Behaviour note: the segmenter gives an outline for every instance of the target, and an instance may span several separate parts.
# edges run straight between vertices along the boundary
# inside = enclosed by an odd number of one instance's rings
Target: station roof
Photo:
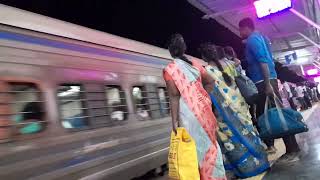
[[[318,43],[319,41],[319,31],[309,25],[301,19],[296,16],[291,10],[287,10],[278,14],[275,14],[263,19],[258,19],[256,13],[253,3],[253,0],[188,0],[191,4],[200,10],[205,13],[203,19],[212,18],[239,36],[238,25],[239,21],[244,18],[249,17],[255,20],[256,29],[271,38],[273,51],[276,57],[280,62],[284,61],[284,56],[291,53],[295,52],[298,54],[298,58],[304,58],[304,63],[310,63],[314,57],[318,55],[319,50],[312,45],[309,41],[304,38],[298,33],[302,33],[302,34]],[[313,21],[319,24],[320,20],[319,5],[320,0],[292,0],[294,10],[306,16]]]

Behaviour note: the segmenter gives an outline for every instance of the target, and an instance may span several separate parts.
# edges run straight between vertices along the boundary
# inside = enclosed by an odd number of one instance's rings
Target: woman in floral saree
[[[195,141],[197,149],[197,155],[198,157],[201,180],[226,180],[221,151],[216,138],[216,119],[212,111],[210,98],[204,87],[210,88],[212,89],[214,82],[208,75],[203,67],[195,68],[184,54],[186,49],[186,46],[182,36],[177,34],[171,38],[169,48],[170,53],[174,59],[164,70],[164,78],[166,82],[170,99],[171,110],[173,129],[175,131],[177,126],[181,126],[185,128]]]
[[[234,78],[236,74],[236,71],[234,63],[225,59],[219,60],[217,47],[209,43],[202,45],[201,50],[202,57],[209,65],[205,67],[207,72],[216,81],[213,91],[211,91],[210,95],[215,111],[218,116],[218,138],[223,155],[225,169],[228,171],[241,178],[245,178],[255,176],[265,171],[269,168],[268,160],[262,142],[258,136],[258,132],[255,130],[251,120],[251,116],[249,112],[249,108],[236,85]]]

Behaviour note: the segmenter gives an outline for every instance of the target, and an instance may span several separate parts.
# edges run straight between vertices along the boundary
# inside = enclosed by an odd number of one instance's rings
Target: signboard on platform
[[[284,10],[289,9],[292,7],[292,1],[290,0],[258,0],[254,2],[254,4],[258,18],[261,18],[275,14]]]
[[[286,64],[290,64],[294,63],[297,59],[297,54],[295,53],[291,54],[285,56]]]

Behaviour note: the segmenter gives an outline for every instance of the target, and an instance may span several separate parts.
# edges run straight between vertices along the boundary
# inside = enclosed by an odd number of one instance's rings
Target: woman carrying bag
[[[266,153],[257,132],[254,128],[249,111],[249,108],[239,91],[234,79],[235,73],[235,66],[225,58],[220,59],[221,55],[219,55],[219,47],[209,43],[201,45],[200,49],[202,57],[208,64],[206,67],[207,72],[215,81],[214,89],[209,93],[215,110],[215,114],[218,118],[218,138],[224,157],[224,162],[225,168],[230,176],[235,176],[241,178],[246,178],[255,176],[265,171],[269,168],[269,165]]]
[[[200,66],[196,67],[194,66],[195,62],[191,62],[185,55],[186,45],[182,36],[176,33],[170,40],[169,50],[171,55],[174,59],[163,71],[163,75],[167,85],[170,102],[173,130],[172,140],[175,133],[178,137],[182,134],[189,134],[194,141],[196,148],[196,152],[198,161],[201,180],[226,180],[221,151],[216,136],[217,122],[212,110],[210,98],[206,90],[212,89],[214,82],[212,78],[207,74],[204,68]],[[170,165],[169,161],[169,177],[176,179],[177,173],[174,173],[173,168],[174,162]],[[182,171],[177,170],[181,180],[186,171],[180,172]],[[170,152],[174,150],[174,141],[173,141],[171,141]],[[188,162],[188,159],[184,159],[185,165],[193,162]],[[196,176],[193,177],[185,180],[193,179],[197,180],[198,179]],[[184,130],[176,127],[178,126],[183,127]],[[193,171],[198,171],[198,169],[193,168]],[[169,160],[174,158],[169,156]]]
[[[224,51],[228,60],[234,62],[234,63],[236,70],[235,81],[238,88],[245,101],[249,106],[249,109],[252,119],[254,125],[257,126],[256,113],[256,105],[255,105],[258,95],[258,91],[255,85],[251,80],[251,79],[247,77],[241,65],[241,61],[238,59],[236,54],[233,48],[229,46],[228,46],[224,48]]]
[[[233,48],[229,46],[228,46],[224,48],[224,49],[226,56],[227,59],[233,63],[236,69],[235,80],[236,83],[242,95],[247,103],[251,106],[253,106],[256,97],[258,93],[258,91],[255,85],[245,74],[243,69],[242,69],[240,60],[237,57],[235,52]]]

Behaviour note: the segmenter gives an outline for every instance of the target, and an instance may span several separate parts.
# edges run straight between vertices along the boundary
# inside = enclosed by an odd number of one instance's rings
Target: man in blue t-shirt
[[[255,31],[255,28],[253,20],[249,18],[245,18],[239,22],[239,28],[241,37],[246,40],[246,47],[245,51],[246,59],[248,65],[247,70],[247,74],[256,85],[258,89],[259,95],[257,101],[256,116],[259,117],[264,113],[264,108],[267,95],[273,97],[275,94],[280,100],[281,98],[278,86],[277,78],[277,74],[275,69],[275,65],[273,59],[269,40],[259,32]],[[283,137],[286,147],[286,154],[285,159],[290,161],[297,160],[296,155],[299,151],[299,147],[296,141],[295,136],[289,136]],[[274,139],[264,140],[268,147],[268,152],[274,153],[276,149],[274,147]]]

